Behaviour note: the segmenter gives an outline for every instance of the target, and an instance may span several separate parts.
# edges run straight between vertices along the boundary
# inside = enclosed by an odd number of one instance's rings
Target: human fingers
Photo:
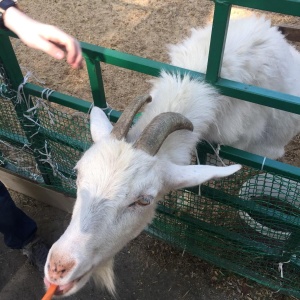
[[[65,49],[67,50],[67,62],[74,68],[81,68],[83,59],[81,48],[79,42],[75,39],[74,38],[73,43],[69,49]]]
[[[54,26],[48,25],[47,26],[46,30],[42,32],[43,37],[47,40],[54,43],[64,49],[66,53],[67,61],[72,67],[77,68],[81,67],[82,63],[82,53],[81,48],[78,41],[74,38],[58,28]]]
[[[65,57],[65,53],[62,47],[37,35],[38,36],[23,37],[22,39],[25,44],[32,48],[43,51],[44,52],[50,56],[56,59],[62,59]]]

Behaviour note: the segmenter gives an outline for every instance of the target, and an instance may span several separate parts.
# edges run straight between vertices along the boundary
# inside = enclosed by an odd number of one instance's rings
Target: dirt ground
[[[168,63],[166,44],[179,42],[189,34],[190,28],[204,25],[212,18],[213,2],[206,0],[99,0],[83,0],[79,1],[63,0],[21,0],[20,4],[22,9],[37,20],[56,25],[82,41],[97,45]],[[138,299],[194,299],[230,299],[295,299],[274,293],[254,283],[219,269],[199,259],[170,247],[163,243],[143,234],[132,242],[117,256],[116,271],[119,281],[119,299],[125,300]],[[71,70],[64,61],[56,61],[41,53],[24,47],[20,41],[16,41],[14,45],[24,73],[31,70],[38,81],[43,81],[46,87],[91,101],[90,87],[85,66],[82,70]],[[138,95],[143,94],[149,89],[148,76],[110,66],[102,65],[107,101],[115,109],[122,110],[131,99]],[[51,245],[63,231],[63,226],[68,225],[69,215],[14,193],[14,199],[38,221],[41,233]],[[287,153],[283,160],[300,167],[300,150],[299,137],[296,137],[287,148]],[[300,25],[299,18],[268,14],[274,24]],[[111,299],[108,295],[94,292],[94,287],[90,286],[89,294],[98,296],[90,299]],[[85,290],[72,299],[86,299]],[[236,8],[232,14],[240,16],[247,13]],[[19,299],[33,299],[28,296]],[[39,288],[37,296],[43,289]]]
[[[58,26],[81,41],[105,47],[159,61],[168,62],[167,45],[177,43],[189,34],[191,28],[203,26],[212,20],[214,3],[208,0],[191,0],[187,1],[175,0],[85,0],[78,1],[64,0],[52,0],[48,1],[38,0],[22,0],[20,4],[22,9],[37,20]],[[92,100],[86,68],[78,71],[70,69],[64,61],[58,62],[43,54],[23,46],[21,42],[16,42],[16,48],[19,60],[24,72],[31,71],[36,76],[36,80],[42,81],[46,87],[87,100]],[[144,75],[112,66],[102,64],[103,76],[107,101],[114,109],[121,110],[136,96],[145,93],[149,90],[149,76]],[[300,149],[298,136],[287,148],[283,161],[300,167]],[[300,25],[300,18],[283,15],[256,11],[256,13],[265,13],[275,25],[279,24]],[[232,10],[232,17],[240,17],[250,14],[251,12],[234,6]]]

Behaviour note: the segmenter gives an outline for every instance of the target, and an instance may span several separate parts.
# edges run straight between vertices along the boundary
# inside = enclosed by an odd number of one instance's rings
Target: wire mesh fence
[[[275,173],[262,171],[245,164],[240,172],[221,180],[212,180],[198,187],[171,192],[160,201],[155,220],[147,230],[152,234],[174,245],[223,267],[253,279],[276,290],[294,294],[300,289],[299,278],[300,261],[298,257],[300,250],[298,232],[295,228],[300,226],[300,211],[299,182]],[[76,192],[76,175],[74,168],[81,155],[91,144],[88,114],[67,110],[63,106],[51,103],[46,98],[29,96],[21,101],[26,104],[21,112],[18,95],[19,91],[11,90],[3,68],[1,74],[0,146],[2,166],[39,183],[74,196]],[[199,153],[205,155],[207,164],[220,165],[220,157],[205,147],[200,147]],[[235,162],[226,160],[227,165]]]
[[[37,97],[22,95],[20,99],[20,91],[16,91],[9,88],[10,84],[3,67],[0,67],[0,82],[2,89],[0,96],[1,101],[0,120],[0,158],[2,166],[19,174],[35,181],[41,184],[47,184],[70,195],[75,195],[76,190],[74,166],[81,156],[83,151],[87,149],[91,143],[91,138],[89,132],[89,115],[76,112],[66,112],[65,108],[57,104],[52,104],[47,100]],[[25,103],[25,109],[24,111],[17,101],[21,101]]]
[[[216,181],[209,181],[201,186],[198,193],[188,190],[175,191],[166,196],[160,203],[155,220],[148,230],[156,236],[222,267],[230,269],[242,275],[253,279],[273,289],[298,296],[300,267],[299,254],[299,234],[297,230],[291,228],[291,223],[296,227],[300,225],[299,182],[271,173],[266,173],[256,169],[244,166],[242,170],[227,178]],[[218,165],[216,159],[210,158],[206,163]],[[232,200],[238,196],[239,203]]]
[[[197,152],[208,165],[220,165],[220,157],[226,160],[226,164],[237,163],[243,164],[243,168],[233,175],[221,180],[212,180],[198,187],[171,192],[159,202],[155,219],[147,231],[159,238],[215,264],[252,279],[269,287],[274,290],[300,297],[300,262],[299,257],[300,245],[300,203],[299,190],[300,172],[273,161],[271,165],[268,159],[259,157],[256,161],[249,162],[254,156],[249,159],[238,155],[215,155],[211,148],[201,144]],[[74,168],[81,155],[91,144],[88,114],[68,109],[64,106],[47,100],[52,91],[42,90],[38,94],[37,89],[31,94],[18,83],[22,78],[18,80],[7,75],[4,62],[0,62],[0,165],[39,184],[48,186],[69,195],[76,196],[76,175]],[[101,75],[100,60],[122,67],[154,76],[158,75],[161,68],[175,71],[172,66],[131,56],[126,54],[82,43],[86,55],[92,59],[86,60],[90,77]],[[279,106],[277,94],[265,95],[263,89],[252,88],[252,92],[246,93],[244,86],[224,80],[219,82],[213,82],[220,68],[219,62],[208,69],[208,79],[226,95],[232,97],[241,96],[245,100],[261,104],[261,100],[274,100],[279,108],[290,111],[299,110],[299,104],[285,94]],[[90,79],[95,104],[102,108],[106,107],[103,83],[97,78]],[[229,3],[217,0],[219,17],[225,22],[230,12]],[[90,104],[79,104],[68,98],[69,107],[86,111]],[[254,1],[253,5],[259,7],[272,5],[265,1]],[[121,113],[110,110],[111,120],[115,121]],[[9,55],[11,48],[5,43],[1,54]],[[275,6],[277,12],[287,7],[283,0],[277,2],[284,6]],[[250,5],[247,1],[228,1],[235,4],[243,2],[245,6]],[[195,77],[203,79],[205,75],[191,72]],[[220,56],[222,55],[222,45],[218,43]],[[298,6],[297,1],[291,1],[292,5]],[[220,40],[217,33],[214,37],[216,41]],[[176,68],[176,71],[185,72],[186,70]],[[63,96],[59,94],[56,99]]]

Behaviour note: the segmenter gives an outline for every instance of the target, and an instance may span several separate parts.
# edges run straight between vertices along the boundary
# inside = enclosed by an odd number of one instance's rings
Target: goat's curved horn
[[[134,117],[141,107],[147,102],[151,102],[152,99],[150,95],[142,95],[144,96],[139,96],[127,106],[116,123],[111,133],[119,140],[120,140],[126,136],[128,132]]]
[[[193,131],[193,125],[191,121],[181,114],[172,112],[165,112],[167,113],[162,113],[155,117],[147,127],[143,131],[140,137],[136,141],[133,146],[135,148],[140,149],[153,156],[157,153],[167,136],[176,130],[180,130],[184,129],[188,130]]]

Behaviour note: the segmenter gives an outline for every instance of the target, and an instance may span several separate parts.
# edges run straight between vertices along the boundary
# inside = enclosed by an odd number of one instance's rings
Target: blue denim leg
[[[6,188],[0,180],[0,231],[4,236],[4,241],[7,246],[14,249],[21,249],[34,235],[37,229],[37,226],[34,220],[29,217],[20,209],[16,206]]]

